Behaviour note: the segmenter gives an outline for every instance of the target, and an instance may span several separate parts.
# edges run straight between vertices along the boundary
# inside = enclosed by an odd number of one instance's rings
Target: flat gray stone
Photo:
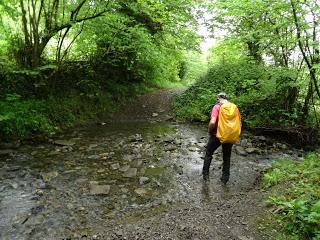
[[[92,155],[88,156],[88,159],[94,160],[98,160],[102,158],[101,157],[100,155]]]
[[[41,175],[44,181],[47,182],[56,177],[59,175],[57,171],[51,171],[53,172],[46,173],[42,173]]]
[[[248,154],[242,146],[236,146],[235,149],[236,153],[243,156],[249,155]]]
[[[189,148],[188,146],[188,150],[194,152],[200,150],[198,148],[194,146],[190,146]]]
[[[123,172],[125,172],[129,170],[130,166],[129,165],[126,165],[122,166],[119,170]]]
[[[90,194],[93,195],[108,195],[110,191],[111,188],[110,185],[99,185],[99,183],[94,181],[93,181],[91,182],[90,183]]]
[[[249,147],[245,149],[246,152],[250,154],[255,153],[260,153],[260,150],[257,148]]]
[[[133,155],[125,155],[124,157],[123,155],[123,160],[127,161],[131,161],[136,157]]]
[[[147,177],[140,177],[139,180],[139,184],[142,185],[146,184],[146,183],[150,182],[150,179]]]
[[[141,196],[143,196],[147,194],[147,193],[146,189],[142,188],[138,188],[134,190],[135,193]]]
[[[53,142],[57,145],[68,146],[73,146],[75,143],[75,141],[71,140],[57,140]]]
[[[136,177],[137,175],[137,168],[130,168],[125,172],[124,172],[122,176],[125,177],[129,178]]]
[[[0,150],[0,155],[6,155],[14,152],[15,151],[10,149],[6,149],[4,150]]]
[[[120,168],[120,164],[119,163],[115,163],[111,165],[111,167],[114,171],[115,170]]]

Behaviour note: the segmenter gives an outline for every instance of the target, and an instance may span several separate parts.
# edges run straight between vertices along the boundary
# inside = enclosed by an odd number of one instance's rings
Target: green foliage
[[[8,94],[5,100],[0,101],[0,136],[5,137],[18,137],[20,138],[33,136],[35,134],[50,135],[58,131],[84,122],[96,116],[101,113],[108,113],[115,109],[114,102],[109,94],[103,94],[97,96],[93,99],[91,95],[80,96],[77,94],[71,97],[66,98],[50,97],[46,99],[33,99],[23,100],[18,94]]]
[[[16,136],[23,137],[31,134],[42,133],[44,132],[49,134],[54,132],[54,127],[43,114],[45,110],[46,106],[46,101],[38,101],[34,100],[24,101],[21,100],[19,95],[15,94],[8,94],[5,100],[0,102],[0,127],[1,131],[0,134],[3,136]]]
[[[320,180],[320,154],[317,152],[308,154],[302,162],[279,161],[274,164],[272,169],[265,174],[263,178],[264,185],[267,187],[273,186],[276,190],[274,194],[270,196],[267,202],[273,208],[274,216],[279,224],[278,229],[284,229],[286,232],[287,239],[311,239],[315,240],[320,238],[320,188],[319,184]]]
[[[292,96],[292,90],[298,91],[299,87],[296,81],[297,75],[296,70],[258,64],[249,57],[246,56],[246,52],[243,46],[227,41],[218,46],[212,50],[212,55],[209,59],[210,65],[206,74],[198,79],[185,93],[178,97],[173,105],[176,111],[178,117],[203,121],[207,120],[212,106],[215,102],[215,95],[221,91],[227,92],[231,101],[233,101],[239,106],[245,126],[284,125],[296,125],[299,117],[297,113],[298,105],[296,101],[296,96]]]

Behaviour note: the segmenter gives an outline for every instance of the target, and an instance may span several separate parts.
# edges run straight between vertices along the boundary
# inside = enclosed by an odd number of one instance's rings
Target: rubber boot
[[[226,184],[229,180],[230,172],[230,160],[231,154],[232,144],[228,143],[224,144],[223,145],[223,160],[222,177],[220,179],[222,183]]]
[[[204,182],[205,181],[208,181],[209,179],[209,169],[212,159],[212,157],[204,157],[204,161],[202,173]]]

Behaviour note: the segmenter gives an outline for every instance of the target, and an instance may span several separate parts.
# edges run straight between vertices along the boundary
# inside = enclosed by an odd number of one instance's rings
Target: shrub
[[[305,157],[304,161],[295,163],[290,163],[287,161],[278,162],[269,172],[265,174],[263,179],[266,187],[278,185],[279,189],[273,195],[268,198],[268,204],[273,207],[274,217],[277,219],[281,229],[285,229],[287,236],[293,239],[310,239],[315,240],[320,238],[320,188],[319,184],[320,180],[320,153],[311,153]]]

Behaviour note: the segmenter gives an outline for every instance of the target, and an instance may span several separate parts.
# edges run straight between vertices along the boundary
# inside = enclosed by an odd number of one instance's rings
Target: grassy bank
[[[265,187],[270,189],[272,193],[268,198],[267,203],[272,213],[271,228],[277,230],[278,234],[278,239],[301,240],[320,240],[320,155],[320,151],[308,154],[302,162],[293,162],[285,160],[280,161],[274,164],[273,168],[263,175],[263,182]]]
[[[112,91],[98,91],[93,95],[84,94],[78,91],[68,95],[60,96],[54,95],[44,98],[24,98],[17,94],[7,94],[0,102],[0,137],[3,139],[18,139],[31,138],[35,136],[48,136],[72,127],[83,124],[89,121],[109,114],[117,110],[128,101],[138,95],[155,90],[155,88],[141,84],[133,85],[116,85]]]

